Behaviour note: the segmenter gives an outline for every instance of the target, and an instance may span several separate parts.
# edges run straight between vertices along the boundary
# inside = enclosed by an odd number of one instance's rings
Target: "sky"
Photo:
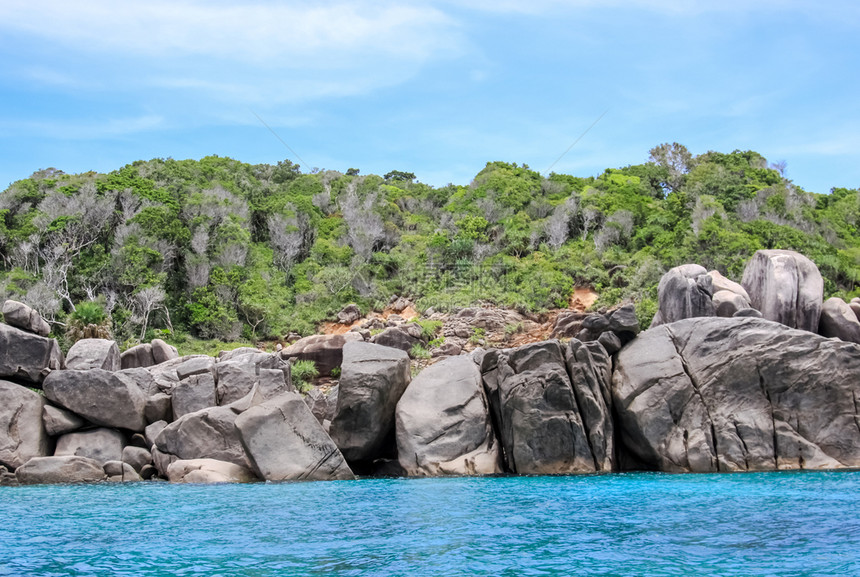
[[[663,142],[681,142],[693,152],[755,150],[772,162],[787,162],[786,176],[808,191],[826,193],[833,187],[860,187],[860,4],[846,1],[740,0],[451,0],[390,2],[386,0],[206,2],[198,1],[4,0],[0,5],[0,189],[43,168],[54,167],[69,173],[113,170],[139,159],[227,156],[249,163],[274,163],[287,158],[305,170],[359,168],[363,174],[403,170],[432,185],[468,184],[489,160],[525,163],[533,169],[585,176],[648,160],[648,150]]]

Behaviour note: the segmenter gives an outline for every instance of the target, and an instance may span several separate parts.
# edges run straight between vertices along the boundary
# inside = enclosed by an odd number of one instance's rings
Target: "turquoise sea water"
[[[706,475],[622,474],[597,476],[512,478],[387,479],[344,482],[232,485],[185,485],[149,484],[0,488],[0,575],[29,576],[89,575],[158,576],[380,575],[860,575],[860,472],[788,473]]]

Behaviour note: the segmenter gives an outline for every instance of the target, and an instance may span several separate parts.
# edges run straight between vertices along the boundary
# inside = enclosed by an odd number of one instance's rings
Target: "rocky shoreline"
[[[638,470],[698,472],[860,468],[860,301],[823,300],[823,282],[813,262],[791,251],[759,251],[749,263],[740,285],[694,264],[671,269],[659,283],[659,310],[650,329],[640,334],[632,304],[608,313],[560,320],[557,335],[576,334],[568,340],[552,339],[507,349],[455,350],[412,377],[407,350],[420,335],[410,328],[310,337],[274,354],[246,348],[209,356],[179,357],[176,350],[159,340],[120,353],[114,341],[84,338],[64,357],[37,312],[9,300],[2,307],[7,324],[0,324],[0,485],[169,479],[173,482],[229,482],[350,479],[378,475],[412,476],[587,473]],[[326,393],[316,389],[302,396],[293,385],[290,368],[294,358],[340,369],[339,383]]]

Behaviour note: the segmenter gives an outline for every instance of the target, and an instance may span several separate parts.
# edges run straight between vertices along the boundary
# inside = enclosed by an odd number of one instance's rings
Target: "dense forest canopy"
[[[231,339],[278,338],[290,332],[309,334],[347,303],[357,302],[363,311],[383,308],[393,294],[413,297],[420,309],[449,310],[481,301],[532,312],[566,305],[575,286],[592,286],[600,295],[599,307],[633,300],[644,323],[656,309],[656,284],[667,268],[693,261],[739,281],[744,264],[756,250],[770,248],[796,249],[814,260],[825,278],[825,295],[857,296],[860,277],[860,192],[837,187],[827,195],[808,193],[783,177],[784,165],[771,165],[755,151],[691,153],[675,142],[653,148],[647,163],[608,170],[594,178],[557,174],[543,176],[524,165],[490,161],[468,185],[427,186],[409,172],[393,170],[384,176],[361,175],[359,170],[302,172],[291,161],[254,165],[216,156],[195,160],[158,159],[138,161],[110,173],[67,174],[55,169],[41,170],[0,192],[0,298],[15,298],[36,307],[51,323],[57,336],[95,326],[127,345],[158,336]]]

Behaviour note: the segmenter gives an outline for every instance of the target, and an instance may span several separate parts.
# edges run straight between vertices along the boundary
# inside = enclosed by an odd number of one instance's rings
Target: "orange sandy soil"
[[[565,309],[553,309],[537,315],[530,315],[525,331],[513,335],[504,345],[511,347],[515,347],[546,340],[551,333],[559,314],[566,311],[586,312],[597,300],[599,295],[588,287],[577,287],[569,300],[569,307]],[[350,325],[344,325],[337,322],[325,322],[320,326],[319,333],[329,335],[344,334],[354,327],[359,326],[373,318],[380,318],[385,320],[391,315],[396,313],[390,309],[386,309],[381,313],[372,313],[356,321]],[[419,313],[411,306],[398,314],[408,321],[420,317]]]

